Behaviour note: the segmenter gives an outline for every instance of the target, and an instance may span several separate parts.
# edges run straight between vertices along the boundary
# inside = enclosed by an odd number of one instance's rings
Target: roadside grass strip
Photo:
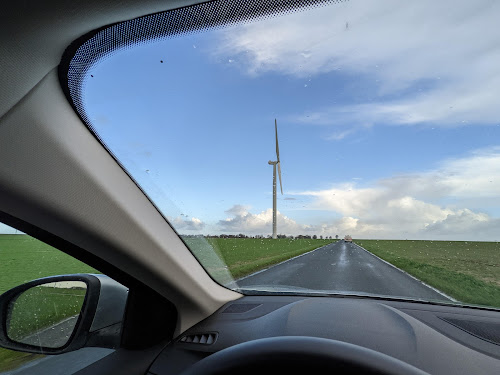
[[[355,240],[355,243],[374,254],[422,281],[463,303],[500,308],[500,243],[492,242],[451,241],[373,240]]]

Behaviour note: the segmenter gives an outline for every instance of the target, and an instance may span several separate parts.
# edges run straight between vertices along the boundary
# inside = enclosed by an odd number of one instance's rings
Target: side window
[[[10,318],[6,333],[11,329],[12,337],[17,337],[19,342],[42,346],[41,341],[50,342],[47,347],[61,340],[61,334],[54,336],[65,329],[71,332],[65,336],[64,343],[68,340],[79,316],[86,290],[86,283],[77,281],[47,283],[25,291],[16,298],[14,307],[9,310]],[[34,280],[50,276],[76,274],[100,274],[97,270],[57,249],[0,222],[0,295],[14,288]],[[94,347],[85,347],[72,352],[49,356],[8,349],[0,347],[0,374],[27,374],[36,373],[71,374],[111,353],[114,349]]]

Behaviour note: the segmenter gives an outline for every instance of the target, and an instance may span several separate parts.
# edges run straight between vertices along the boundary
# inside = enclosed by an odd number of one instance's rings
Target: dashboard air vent
[[[212,332],[210,333],[205,333],[191,334],[183,336],[179,341],[185,343],[201,344],[208,345],[212,344],[216,341],[217,337],[217,333]]]
[[[474,321],[458,319],[441,317],[441,319],[481,339],[491,342],[495,344],[500,345],[500,323],[487,322],[483,321]]]

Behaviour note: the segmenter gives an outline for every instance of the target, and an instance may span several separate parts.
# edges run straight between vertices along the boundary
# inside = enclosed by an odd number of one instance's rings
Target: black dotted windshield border
[[[66,50],[59,67],[59,77],[66,95],[71,104],[81,118],[94,134],[99,139],[85,111],[83,94],[88,73],[93,66],[122,50],[133,48],[138,45],[205,31],[211,29],[218,29],[246,23],[331,4],[343,2],[347,0],[235,0],[216,0],[145,16],[114,24],[94,31],[78,39]]]

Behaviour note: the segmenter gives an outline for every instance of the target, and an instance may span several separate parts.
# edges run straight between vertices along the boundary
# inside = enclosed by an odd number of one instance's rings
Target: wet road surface
[[[405,273],[390,265],[353,243],[347,243],[341,240],[300,256],[241,279],[237,282],[239,287],[243,289],[266,285],[268,291],[270,286],[283,287],[292,291],[294,287],[327,292],[372,294],[387,296],[404,297],[429,300],[450,301],[448,298]]]

